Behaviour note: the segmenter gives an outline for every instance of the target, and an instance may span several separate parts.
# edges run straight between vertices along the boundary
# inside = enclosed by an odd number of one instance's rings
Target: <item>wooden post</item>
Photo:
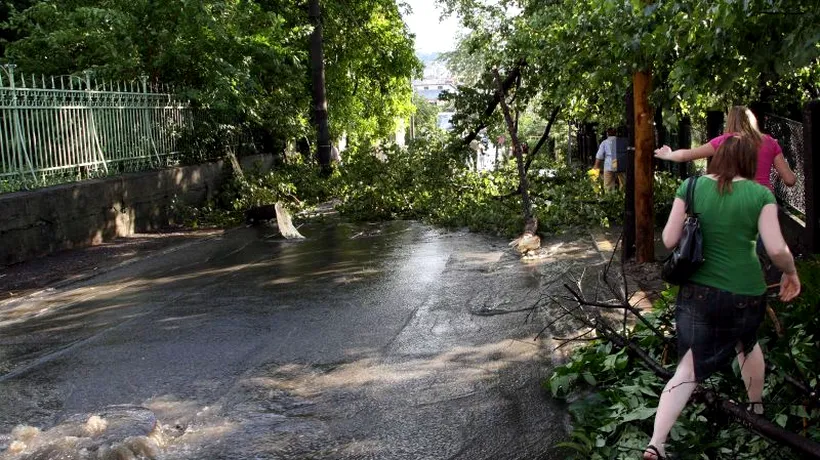
[[[634,154],[635,150],[634,123],[634,94],[631,84],[625,95],[625,112],[627,128],[627,162],[626,175],[625,198],[624,224],[622,250],[624,260],[629,260],[635,256],[635,243],[636,239],[635,220],[635,181]]]
[[[691,123],[691,119],[687,116],[680,118],[678,124],[678,138],[677,140],[678,144],[677,149],[688,149],[692,146]],[[683,162],[678,164],[679,178],[684,179],[689,176],[688,171],[688,163]]]
[[[820,252],[820,214],[820,182],[820,136],[820,100],[815,100],[805,104],[803,113],[804,123],[803,129],[804,137],[804,175],[806,214],[806,241],[810,251],[815,254]]]
[[[636,256],[639,263],[645,263],[654,262],[654,243],[653,179],[654,139],[652,126],[653,112],[649,104],[649,95],[651,91],[651,72],[647,70],[636,72],[633,77],[635,140],[635,193]]]

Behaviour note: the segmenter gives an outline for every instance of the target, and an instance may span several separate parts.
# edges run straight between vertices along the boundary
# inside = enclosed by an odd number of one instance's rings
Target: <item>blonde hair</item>
[[[749,108],[745,106],[734,106],[729,109],[726,125],[724,131],[726,133],[734,133],[746,136],[753,141],[756,147],[759,147],[763,136],[759,129],[757,121],[755,116]]]

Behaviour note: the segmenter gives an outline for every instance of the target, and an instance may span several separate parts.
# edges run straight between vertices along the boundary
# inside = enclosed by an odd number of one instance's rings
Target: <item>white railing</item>
[[[49,175],[78,173],[92,170],[107,173],[112,166],[118,171],[143,169],[171,163],[178,154],[177,142],[182,132],[193,124],[193,115],[189,103],[148,84],[144,78],[141,82],[96,82],[88,73],[83,77],[72,76],[50,77],[15,74],[13,65],[6,65],[0,72],[0,180],[9,180],[17,176],[25,181],[45,182]]]

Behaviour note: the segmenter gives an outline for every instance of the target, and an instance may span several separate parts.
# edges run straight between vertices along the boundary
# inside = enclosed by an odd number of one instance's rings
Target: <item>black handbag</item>
[[[689,179],[685,199],[687,216],[684,222],[682,234],[677,246],[667,258],[664,263],[661,275],[662,279],[668,283],[680,285],[686,282],[700,267],[704,263],[703,252],[703,239],[698,216],[694,209],[694,191],[698,176]]]

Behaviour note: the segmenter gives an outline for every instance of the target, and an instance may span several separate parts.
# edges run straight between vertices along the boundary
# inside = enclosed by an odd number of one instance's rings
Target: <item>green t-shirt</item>
[[[699,215],[703,241],[704,263],[690,279],[692,282],[717,288],[737,294],[746,295],[760,295],[765,292],[766,286],[760,263],[756,253],[756,245],[758,237],[758,221],[762,208],[767,204],[776,204],[775,198],[769,189],[750,180],[740,180],[732,183],[732,192],[721,195],[717,188],[717,180],[704,176],[697,180],[694,196],[694,210]],[[675,194],[678,198],[685,200],[686,188],[688,181],[684,181]]]

